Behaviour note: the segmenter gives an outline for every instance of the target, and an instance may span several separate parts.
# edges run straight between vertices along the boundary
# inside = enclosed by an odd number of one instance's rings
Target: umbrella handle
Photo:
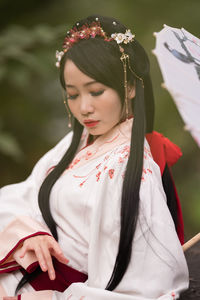
[[[196,243],[199,241],[200,241],[200,233],[197,234],[183,245],[182,247],[184,252],[191,247]]]

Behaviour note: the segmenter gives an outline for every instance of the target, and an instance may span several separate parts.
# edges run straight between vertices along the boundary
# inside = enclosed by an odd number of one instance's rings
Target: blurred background
[[[200,150],[188,132],[184,130],[184,124],[168,92],[161,88],[162,78],[157,61],[151,52],[155,45],[155,39],[152,32],[160,31],[164,24],[174,27],[182,27],[200,38],[200,0],[170,0],[166,1],[154,0],[49,0],[0,0],[0,186],[22,181],[29,175],[34,165],[41,156],[52,147],[68,132],[66,111],[63,105],[58,75],[58,71],[55,66],[55,49],[61,50],[62,42],[66,32],[72,25],[80,19],[94,13],[116,17],[135,33],[137,38],[144,47],[149,55],[151,63],[151,72],[156,102],[156,108],[155,129],[169,138],[182,149],[183,156],[173,168],[173,173],[182,205],[184,215],[186,240],[200,231]]]

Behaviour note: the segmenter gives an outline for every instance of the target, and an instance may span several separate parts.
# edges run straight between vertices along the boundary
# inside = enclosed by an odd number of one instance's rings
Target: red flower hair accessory
[[[118,44],[122,43],[126,44],[133,41],[135,36],[128,29],[124,34],[122,33],[115,33],[111,35],[111,37],[107,36],[107,35],[102,28],[99,21],[95,21],[90,24],[90,25],[86,24],[84,25],[80,28],[75,27],[68,31],[63,43],[62,48],[64,49],[61,51],[56,51],[56,67],[60,68],[60,62],[64,53],[68,51],[73,45],[83,39],[96,38],[94,37],[99,36],[101,37],[106,41],[110,41],[115,40]],[[116,22],[113,22],[114,25],[116,25]]]
[[[77,27],[72,28],[67,34],[62,45],[63,51],[56,51],[56,60],[57,58],[56,66],[59,67],[60,67],[60,61],[65,52],[67,52],[74,44],[83,39],[96,38],[94,37],[98,36],[102,37],[105,41],[110,41],[114,39],[112,38],[107,36],[103,29],[102,28],[99,22],[92,22],[90,25],[86,24],[81,27],[82,28],[77,29]]]

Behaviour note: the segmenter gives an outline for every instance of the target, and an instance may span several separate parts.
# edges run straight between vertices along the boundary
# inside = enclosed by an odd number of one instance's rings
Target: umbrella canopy
[[[189,130],[200,148],[200,39],[199,39],[184,29],[178,29],[164,25],[164,28],[159,32],[154,34],[156,37],[156,46],[153,52],[156,55],[164,80],[163,86],[168,90],[174,100],[181,115],[185,123],[185,129]]]

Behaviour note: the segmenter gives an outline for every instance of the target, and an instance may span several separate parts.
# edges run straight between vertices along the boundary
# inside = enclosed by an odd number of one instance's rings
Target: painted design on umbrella
[[[190,33],[182,28],[180,29],[164,25],[164,27],[160,32],[154,33],[156,40],[156,46],[153,52],[156,56],[159,64],[164,81],[165,82],[161,85],[168,90],[172,97],[182,117],[185,124],[184,129],[189,130],[200,148],[200,97],[199,99],[200,91],[200,39]]]
[[[185,42],[189,41],[189,42],[193,43],[200,48],[200,45],[199,45],[194,41],[190,39],[185,35],[183,31],[182,32],[182,38],[177,32],[173,31],[172,31],[177,39],[178,39],[182,48],[185,52],[185,54],[182,53],[171,47],[170,46],[166,41],[164,44],[164,45],[172,54],[175,57],[181,61],[189,64],[193,63],[197,73],[198,77],[199,81],[200,79],[200,59],[195,58],[197,57],[192,56],[185,43]]]

